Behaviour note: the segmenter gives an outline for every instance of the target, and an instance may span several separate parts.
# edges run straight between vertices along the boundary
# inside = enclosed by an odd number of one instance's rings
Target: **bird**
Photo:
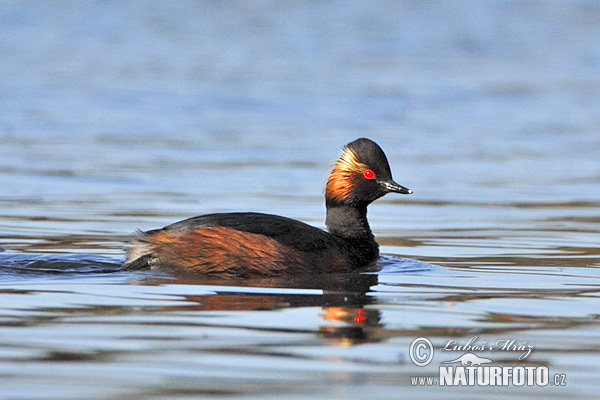
[[[326,230],[286,217],[255,212],[237,212],[208,214],[185,219],[162,228],[144,232],[138,230],[126,243],[126,267],[134,269],[149,268],[189,276],[200,276],[224,278],[251,278],[314,275],[351,272],[373,264],[379,257],[379,247],[370,228],[367,218],[367,206],[377,199],[389,193],[409,194],[413,191],[394,182],[386,155],[378,144],[368,138],[359,138],[345,145],[330,171],[325,184]]]

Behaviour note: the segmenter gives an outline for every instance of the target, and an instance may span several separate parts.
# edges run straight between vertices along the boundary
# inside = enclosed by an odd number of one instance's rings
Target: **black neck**
[[[372,233],[367,220],[367,210],[366,206],[353,206],[342,204],[335,202],[327,202],[327,212],[326,223],[328,231],[333,235],[343,240],[348,246],[349,251],[353,252],[357,258],[354,262],[359,266],[364,266],[376,260],[379,255],[379,247]]]
[[[366,206],[353,206],[336,203],[327,203],[327,209],[326,224],[329,232],[334,235],[347,240],[374,240],[374,238],[367,220],[367,210]]]

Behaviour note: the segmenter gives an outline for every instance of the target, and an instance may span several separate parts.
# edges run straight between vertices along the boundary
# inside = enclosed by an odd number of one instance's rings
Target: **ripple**
[[[91,274],[123,272],[122,262],[115,258],[105,256],[72,254],[65,255],[41,254],[0,254],[0,280],[4,277],[23,277],[55,275],[68,275]]]

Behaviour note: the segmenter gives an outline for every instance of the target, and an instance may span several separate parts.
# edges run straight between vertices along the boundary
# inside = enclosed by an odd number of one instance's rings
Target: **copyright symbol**
[[[423,337],[420,337],[413,340],[410,347],[409,351],[409,355],[412,362],[416,365],[420,367],[426,366],[432,361],[434,353],[434,349],[431,341],[427,338]]]

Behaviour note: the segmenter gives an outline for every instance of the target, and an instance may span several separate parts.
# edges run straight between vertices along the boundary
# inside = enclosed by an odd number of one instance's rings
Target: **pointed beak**
[[[381,184],[388,193],[412,194],[414,192],[413,191],[407,188],[400,185],[393,181],[383,181],[385,182],[380,182]]]

